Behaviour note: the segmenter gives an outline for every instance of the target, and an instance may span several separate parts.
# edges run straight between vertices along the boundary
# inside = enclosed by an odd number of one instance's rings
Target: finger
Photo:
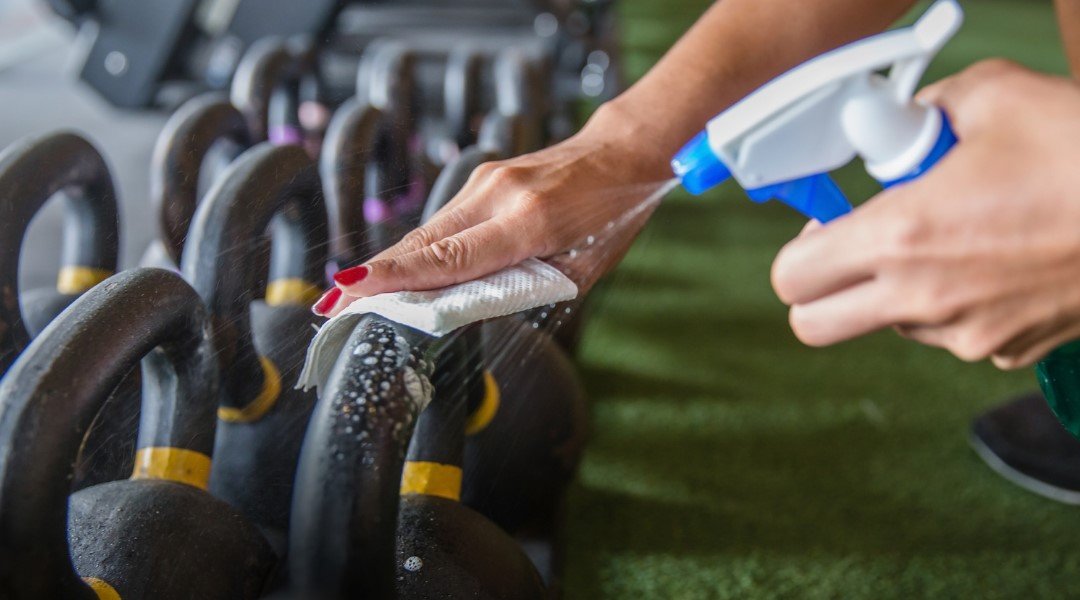
[[[876,213],[883,212],[868,204],[855,212],[819,229],[809,229],[783,247],[773,263],[771,275],[774,289],[781,300],[790,305],[807,303],[870,278],[874,272],[874,251],[877,247],[883,228]],[[888,191],[878,197],[893,193]]]
[[[531,257],[539,252],[528,230],[509,218],[496,218],[484,222],[476,226],[409,253],[372,261],[363,266],[366,270],[365,276],[351,284],[335,283],[349,295],[363,297],[381,293],[409,290],[413,291],[435,289],[481,277]]]
[[[826,346],[866,334],[897,323],[901,316],[892,301],[894,295],[878,281],[867,281],[806,304],[792,306],[789,316],[791,326],[797,338],[809,346]]]
[[[359,298],[346,294],[342,294],[342,296],[336,301],[331,309],[327,312],[326,317],[331,318],[335,317],[343,311],[356,300]]]
[[[451,236],[478,224],[481,220],[475,211],[469,210],[452,201],[435,214],[428,222],[414,229],[404,236],[400,241],[373,257],[372,261],[385,259],[409,253],[430,245],[437,241]]]
[[[977,103],[985,103],[985,98],[988,91],[987,86],[1000,81],[1002,77],[1023,71],[1023,67],[1005,59],[991,59],[979,62],[958,74],[935,83],[921,90],[917,96],[919,101],[942,108],[947,114],[954,129],[960,138],[964,138],[975,132],[983,116],[983,111],[969,109]]]
[[[1058,347],[1073,340],[1080,338],[1080,324],[1062,328],[1058,325],[1049,325],[1038,330],[1029,331],[1006,344],[999,352],[995,352],[991,358],[994,365],[1003,370],[1011,370],[1029,366],[1041,360]]]

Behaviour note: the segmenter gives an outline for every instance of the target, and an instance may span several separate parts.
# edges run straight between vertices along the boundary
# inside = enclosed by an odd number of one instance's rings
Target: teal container
[[[1080,438],[1080,339],[1059,347],[1036,365],[1036,374],[1045,397],[1051,409],[1063,426],[1075,437]]]

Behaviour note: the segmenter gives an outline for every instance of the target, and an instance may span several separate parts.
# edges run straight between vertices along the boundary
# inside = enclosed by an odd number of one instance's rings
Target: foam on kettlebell
[[[322,326],[309,347],[305,366],[297,386],[306,389],[319,386],[324,382],[352,329],[350,325],[360,315],[373,313],[436,337],[440,337],[470,323],[508,315],[540,306],[573,299],[578,295],[578,287],[559,270],[537,259],[529,259],[520,263],[479,279],[429,291],[387,293],[356,300],[349,307]]]

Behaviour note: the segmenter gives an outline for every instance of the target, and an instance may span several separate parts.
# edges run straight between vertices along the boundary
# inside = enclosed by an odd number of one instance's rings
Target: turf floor
[[[921,598],[1065,597],[1080,594],[1080,510],[1059,505],[1013,487],[986,468],[966,445],[968,420],[980,410],[1036,384],[1031,372],[1001,373],[986,364],[964,364],[941,351],[919,347],[888,332],[821,351],[800,346],[787,327],[785,308],[773,297],[767,275],[775,251],[801,228],[801,219],[779,206],[752,205],[732,186],[695,200],[677,192],[661,207],[625,262],[595,295],[594,308],[579,359],[592,402],[593,436],[570,499],[565,537],[567,598]],[[966,26],[931,69],[931,80],[985,57],[1006,56],[1037,68],[1060,73],[1065,70],[1049,1],[970,0]],[[704,0],[620,0],[626,65],[631,77],[645,71],[708,3]],[[874,186],[850,169],[839,180],[853,198],[868,198]]]

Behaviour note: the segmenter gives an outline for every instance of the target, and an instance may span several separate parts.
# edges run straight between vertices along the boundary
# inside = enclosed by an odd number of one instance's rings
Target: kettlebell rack
[[[117,255],[124,213],[107,160],[84,135],[61,131],[25,138],[0,152],[0,233],[0,598],[166,599],[177,598],[554,598],[560,596],[559,530],[564,493],[572,480],[586,440],[588,408],[572,359],[583,320],[580,300],[478,323],[438,339],[374,315],[354,316],[320,392],[294,389],[319,319],[308,308],[341,268],[361,263],[434,215],[455,196],[478,165],[540,149],[572,134],[583,101],[612,95],[618,86],[610,0],[464,0],[460,2],[311,2],[309,14],[297,15],[294,2],[236,0],[230,18],[208,16],[216,2],[107,3],[50,0],[50,5],[78,26],[96,26],[81,76],[117,106],[175,106],[145,166],[158,235],[135,268],[121,270]],[[54,289],[19,290],[20,252],[32,217],[54,197],[64,202],[63,257]],[[124,37],[148,11],[166,19],[160,41]],[[109,75],[108,52],[125,55],[131,72]]]

